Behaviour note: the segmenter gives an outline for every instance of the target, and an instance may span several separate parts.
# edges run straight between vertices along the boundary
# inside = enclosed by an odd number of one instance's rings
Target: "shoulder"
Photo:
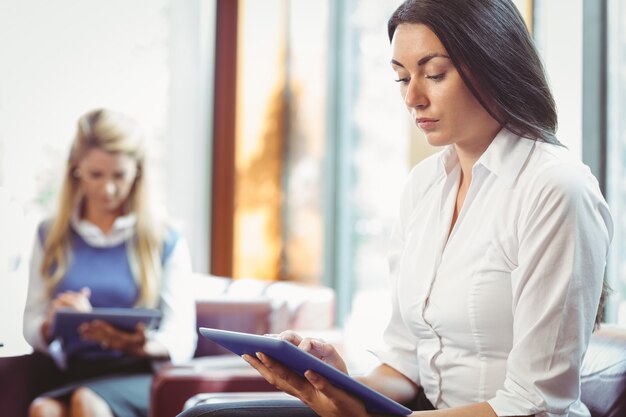
[[[165,231],[163,239],[162,254],[162,262],[165,263],[169,259],[175,248],[181,244],[182,240],[181,234],[176,228],[171,225],[167,225],[165,228]]]
[[[524,182],[533,192],[530,193],[540,196],[556,196],[574,198],[589,194],[599,195],[599,185],[597,180],[591,172],[588,166],[583,163],[566,148],[546,143],[538,142],[533,155],[529,160],[524,176]]]
[[[43,246],[47,237],[54,220],[54,218],[46,218],[39,223],[37,227],[37,237],[41,245]]]
[[[528,222],[533,222],[533,219],[560,218],[562,222],[566,218],[578,222],[582,221],[589,225],[594,224],[592,219],[596,219],[601,223],[605,224],[610,235],[612,228],[612,217],[607,203],[602,194],[597,180],[586,165],[565,148],[544,143],[537,143],[535,151],[527,164],[521,177],[519,195],[521,200],[520,213]]]

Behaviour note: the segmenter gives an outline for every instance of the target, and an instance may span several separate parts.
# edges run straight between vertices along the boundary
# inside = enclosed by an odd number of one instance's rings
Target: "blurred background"
[[[21,335],[21,318],[28,276],[28,261],[36,224],[54,211],[62,170],[78,117],[95,107],[108,107],[128,113],[140,121],[149,132],[152,164],[161,201],[190,243],[195,272],[238,278],[249,277],[327,285],[338,291],[338,321],[350,338],[374,348],[387,318],[387,243],[403,182],[410,168],[433,151],[419,135],[407,114],[392,77],[386,21],[400,0],[67,0],[0,0],[0,318],[0,342],[4,343],[2,357],[29,350]],[[558,138],[592,168],[612,209],[616,227],[607,275],[613,289],[605,320],[626,324],[626,174],[626,2],[619,0],[516,0],[543,58],[560,112]]]

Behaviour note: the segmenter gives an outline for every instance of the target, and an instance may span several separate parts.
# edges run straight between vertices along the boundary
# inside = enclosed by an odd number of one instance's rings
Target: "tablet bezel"
[[[411,414],[411,410],[360,382],[310,354],[304,351],[287,341],[273,337],[201,327],[199,331],[201,335],[221,345],[239,355],[248,354],[255,356],[256,352],[262,352],[281,363],[302,376],[306,370],[312,370],[327,378],[332,384],[344,390],[361,399],[369,413],[404,415]]]
[[[138,323],[145,323],[146,329],[150,329],[156,326],[161,316],[160,311],[155,309],[133,308],[95,308],[89,312],[85,312],[63,308],[56,311],[51,323],[49,331],[50,338],[72,339],[78,337],[78,328],[82,323],[89,322],[96,320],[102,320],[121,330],[128,331],[133,331]]]

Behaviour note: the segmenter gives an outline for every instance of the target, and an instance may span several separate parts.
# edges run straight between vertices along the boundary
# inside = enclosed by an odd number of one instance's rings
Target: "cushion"
[[[601,329],[595,332],[591,339],[589,347],[583,362],[581,385],[581,397],[583,402],[589,409],[593,417],[626,417],[626,329],[618,327],[604,325]]]

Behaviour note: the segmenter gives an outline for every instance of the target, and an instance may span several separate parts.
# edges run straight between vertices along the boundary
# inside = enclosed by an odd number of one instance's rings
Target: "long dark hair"
[[[557,125],[556,106],[547,82],[543,66],[524,22],[515,5],[509,0],[407,0],[398,7],[388,21],[388,33],[390,42],[398,25],[403,24],[423,24],[429,27],[440,40],[468,88],[486,110],[499,122],[517,135],[560,145],[555,136]]]

